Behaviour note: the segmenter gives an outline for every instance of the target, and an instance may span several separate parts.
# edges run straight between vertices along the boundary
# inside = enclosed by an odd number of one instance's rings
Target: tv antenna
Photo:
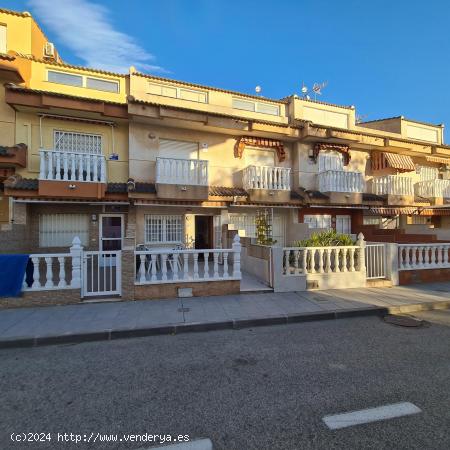
[[[326,82],[318,83],[314,83],[312,89],[313,94],[314,92],[314,100],[317,100],[317,95],[322,95],[322,90],[327,86],[328,82],[324,81]],[[302,86],[301,90],[302,94],[302,97],[307,100],[311,100],[311,96],[309,94],[309,89],[302,81]]]

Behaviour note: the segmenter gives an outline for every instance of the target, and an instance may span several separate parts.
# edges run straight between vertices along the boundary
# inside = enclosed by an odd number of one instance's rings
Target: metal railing
[[[366,269],[367,279],[382,279],[386,278],[386,255],[385,244],[381,243],[367,243],[365,247],[365,253]]]

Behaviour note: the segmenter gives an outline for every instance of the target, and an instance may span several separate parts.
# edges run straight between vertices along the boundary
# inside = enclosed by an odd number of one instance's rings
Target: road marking
[[[210,439],[200,439],[187,442],[157,447],[153,447],[146,449],[140,449],[143,450],[213,450],[213,446]]]
[[[409,402],[402,402],[398,403],[372,408],[340,414],[324,416],[322,419],[330,429],[338,429],[361,424],[390,419],[403,416],[415,414],[422,412],[417,406]]]

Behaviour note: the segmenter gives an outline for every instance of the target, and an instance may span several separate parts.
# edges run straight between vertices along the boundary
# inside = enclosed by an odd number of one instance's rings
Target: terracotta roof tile
[[[229,187],[214,186],[210,186],[209,189],[209,195],[212,196],[230,197],[239,196],[248,196],[248,194],[245,190],[241,188]]]

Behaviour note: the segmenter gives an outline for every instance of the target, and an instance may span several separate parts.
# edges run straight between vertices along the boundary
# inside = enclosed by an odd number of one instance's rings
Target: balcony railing
[[[434,198],[438,197],[445,198],[450,198],[450,180],[436,179],[419,182],[415,184],[416,195],[426,198]]]
[[[168,158],[157,158],[156,165],[156,183],[169,184],[197,185],[202,186],[208,186],[208,161],[206,160],[180,159]]]
[[[257,189],[280,190],[290,190],[290,168],[263,166],[256,166],[252,165],[245,168],[243,172],[243,185],[244,189]]]
[[[40,171],[39,180],[56,180],[86,182],[95,182],[106,183],[106,163],[104,155],[95,154],[50,150],[40,150]]]
[[[372,180],[372,193],[378,195],[393,195],[410,196],[414,196],[414,187],[412,178],[403,176],[393,175],[389,175],[385,176],[375,177]]]
[[[332,170],[328,170],[319,173],[318,176],[319,191],[324,192],[337,192],[360,193],[364,192],[365,184],[363,174],[359,172]]]

